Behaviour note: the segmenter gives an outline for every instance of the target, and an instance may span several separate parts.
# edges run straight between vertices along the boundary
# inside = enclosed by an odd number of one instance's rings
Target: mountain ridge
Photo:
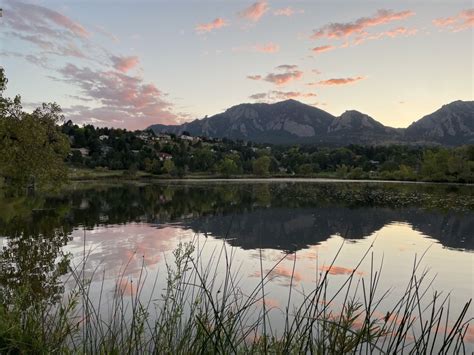
[[[168,133],[181,134],[185,132],[195,136],[206,136],[214,138],[225,138],[273,144],[332,144],[336,145],[359,144],[432,144],[451,145],[474,144],[474,101],[464,101],[458,100],[443,106],[436,111],[419,119],[406,128],[395,128],[384,125],[368,115],[355,110],[349,110],[337,117],[321,109],[305,104],[293,99],[272,103],[244,103],[232,106],[223,112],[209,117],[198,119],[178,125],[166,125],[156,124],[149,127],[156,133]]]

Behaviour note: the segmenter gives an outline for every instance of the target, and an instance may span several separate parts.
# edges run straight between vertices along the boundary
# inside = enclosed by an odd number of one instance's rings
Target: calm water
[[[451,293],[451,307],[455,312],[474,294],[474,187],[448,185],[319,182],[227,182],[158,183],[138,185],[76,184],[57,194],[27,199],[1,199],[0,204],[1,286],[9,289],[28,279],[37,287],[37,297],[51,297],[68,289],[65,254],[71,265],[80,265],[87,253],[86,276],[93,278],[92,296],[97,298],[105,278],[103,294],[111,296],[117,283],[126,294],[131,294],[142,269],[146,265],[146,277],[142,278],[144,296],[148,296],[156,279],[155,293],[162,294],[166,262],[172,262],[172,252],[180,242],[192,241],[197,245],[204,259],[214,263],[216,271],[223,266],[216,261],[224,246],[233,256],[233,265],[239,274],[242,290],[250,290],[260,282],[261,269],[268,273],[279,260],[283,259],[271,273],[271,280],[267,288],[267,303],[277,310],[286,308],[290,280],[300,292],[293,293],[291,301],[297,303],[302,299],[302,290],[310,290],[316,279],[335,260],[330,272],[333,288],[342,283],[358,264],[357,278],[366,278],[370,275],[371,259],[378,269],[383,260],[380,292],[390,289],[387,305],[404,292],[415,258],[419,259],[426,252],[421,262],[420,271],[426,268],[434,281],[427,291],[431,294],[435,290]],[[471,326],[465,341],[474,342],[474,333]],[[361,260],[368,250],[368,256]]]

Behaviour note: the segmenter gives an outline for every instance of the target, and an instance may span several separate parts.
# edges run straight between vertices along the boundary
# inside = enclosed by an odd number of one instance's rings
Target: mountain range
[[[360,144],[431,144],[452,145],[474,144],[474,101],[455,101],[442,107],[436,111],[419,119],[406,128],[394,128],[386,126],[367,115],[354,110],[346,111],[341,116],[336,117],[321,109],[291,99],[272,104],[260,103],[246,103],[234,106],[222,113],[178,125],[166,125],[156,124],[149,127],[156,133],[169,133],[180,134],[187,132],[193,136],[205,136],[215,138],[225,138],[273,144],[326,144],[337,145]]]

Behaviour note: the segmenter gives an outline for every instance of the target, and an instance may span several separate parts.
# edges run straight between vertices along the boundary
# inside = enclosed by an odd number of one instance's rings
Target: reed
[[[271,280],[272,271],[288,256],[284,255],[267,273],[261,268],[261,276],[257,285],[249,292],[243,292],[242,275],[234,260],[234,249],[224,242],[209,258],[202,255],[204,247],[197,238],[192,242],[179,244],[173,253],[173,262],[167,263],[164,289],[159,287],[158,275],[154,275],[151,296],[145,297],[144,286],[149,275],[144,261],[136,283],[126,280],[125,270],[117,281],[113,297],[106,297],[102,280],[99,298],[91,296],[91,287],[98,287],[90,281],[104,276],[97,271],[86,279],[87,254],[81,264],[71,268],[67,282],[74,287],[60,300],[24,304],[30,291],[27,286],[18,289],[8,305],[3,298],[0,307],[0,353],[15,354],[33,353],[122,354],[158,353],[163,354],[197,354],[262,353],[266,354],[313,353],[322,354],[369,353],[392,354],[396,353],[441,354],[463,353],[467,351],[464,339],[471,321],[466,315],[472,300],[467,301],[461,311],[454,316],[450,312],[449,295],[431,291],[432,281],[427,270],[419,270],[422,257],[414,260],[412,272],[403,295],[387,309],[386,302],[389,291],[381,290],[379,284],[383,262],[376,267],[371,250],[367,251],[353,271],[337,289],[329,287],[331,279],[329,270],[318,274],[311,291],[297,290],[293,281],[294,267],[284,310],[272,308],[267,301],[266,287]],[[371,258],[371,273],[366,277],[360,277],[357,271],[364,258]],[[278,332],[272,323],[276,316],[281,317],[282,329]],[[292,300],[295,292],[303,294],[303,301],[297,304]],[[131,282],[129,295],[123,292],[123,282]],[[344,301],[336,310],[332,302],[337,298]]]

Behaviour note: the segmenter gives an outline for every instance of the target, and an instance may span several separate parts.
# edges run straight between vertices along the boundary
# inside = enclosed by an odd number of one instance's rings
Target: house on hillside
[[[172,155],[167,153],[161,152],[159,152],[158,155],[159,160],[162,161],[170,160],[172,159]]]
[[[103,141],[109,139],[109,136],[107,135],[101,135],[100,137],[99,135],[99,140]]]

